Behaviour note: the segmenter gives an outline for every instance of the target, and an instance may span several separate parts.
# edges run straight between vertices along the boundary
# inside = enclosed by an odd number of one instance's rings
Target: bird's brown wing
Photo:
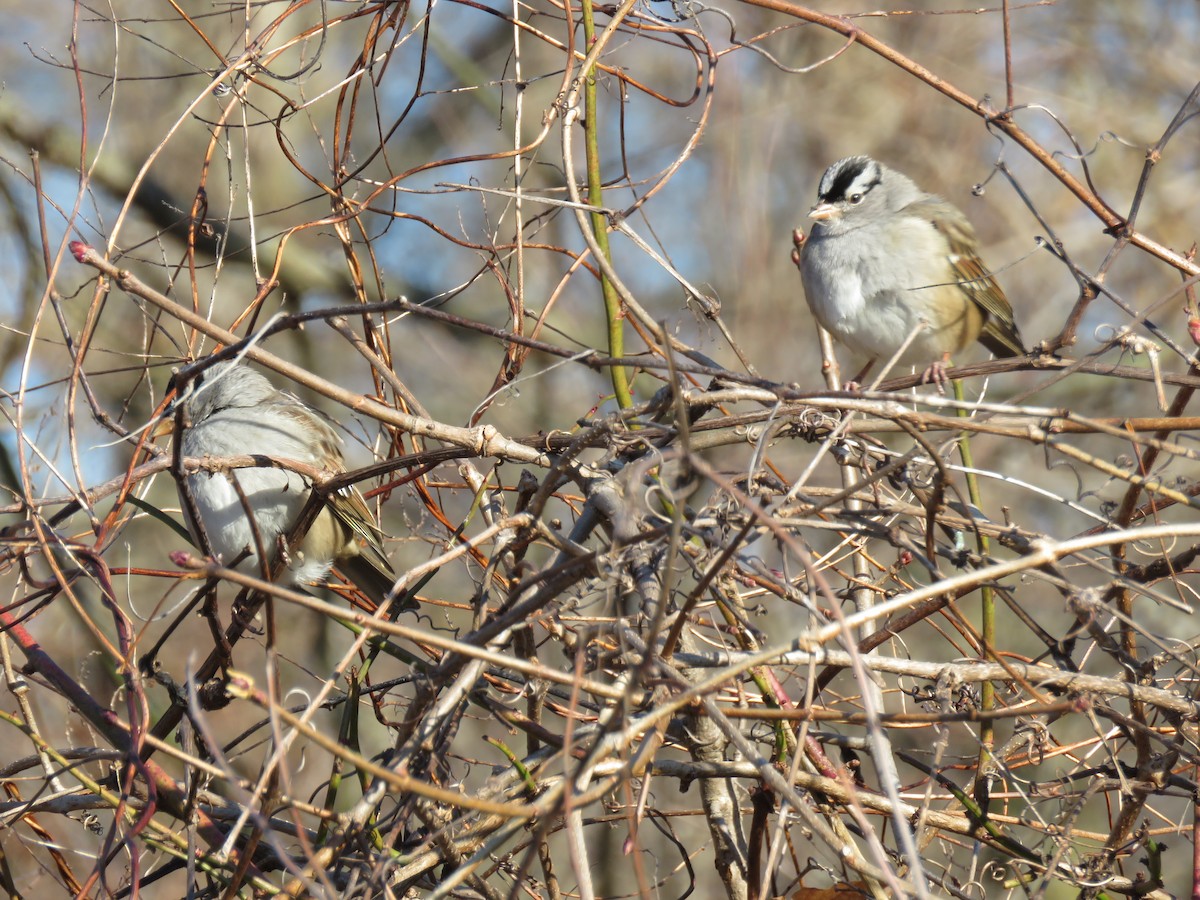
[[[376,603],[381,603],[394,586],[397,576],[385,555],[381,539],[382,533],[361,494],[354,487],[348,487],[329,497],[328,505],[333,514],[346,528],[350,539],[357,549],[357,553],[348,553],[337,560],[336,566]],[[400,609],[418,609],[419,603],[408,597]]]
[[[382,532],[360,492],[351,485],[329,495],[326,506],[347,532],[347,545],[335,560],[336,567],[377,603],[382,601],[395,583],[397,576],[386,557],[382,542]],[[319,464],[330,473],[346,472],[340,437],[327,419],[292,395],[287,394],[286,414],[295,418],[302,427],[313,435]],[[403,608],[413,608],[418,605],[410,600]]]
[[[933,225],[947,240],[950,262],[958,282],[985,316],[985,321],[978,340],[997,357],[1014,357],[1028,354],[1017,328],[1012,308],[1002,289],[983,265],[975,249],[978,243],[971,225],[959,211],[939,199],[912,204],[910,210],[919,214],[924,213]]]

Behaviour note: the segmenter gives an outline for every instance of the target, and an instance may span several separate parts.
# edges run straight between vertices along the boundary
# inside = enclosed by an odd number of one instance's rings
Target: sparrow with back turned
[[[977,340],[999,358],[1027,355],[1006,296],[979,259],[977,235],[964,215],[945,199],[922,191],[907,177],[864,155],[842,159],[828,168],[819,183],[818,200],[809,213],[816,223],[800,251],[799,265],[806,298],[818,322],[844,345],[871,360],[891,358],[914,331],[915,336],[897,362],[927,366],[921,381],[935,381],[941,390],[949,357]]]
[[[278,389],[259,373],[234,362],[219,362],[189,381],[187,393],[175,402],[182,405],[182,433],[175,433],[183,456],[220,458],[253,454],[305,463],[333,475],[346,471],[339,435],[323,417],[296,397]],[[190,533],[202,544],[191,506],[199,518],[212,553],[224,563],[254,576],[263,574],[256,549],[255,528],[273,564],[308,501],[312,486],[301,474],[283,468],[256,466],[229,471],[199,472],[186,476],[186,486],[179,487],[181,502]],[[376,603],[382,602],[397,578],[383,551],[378,525],[360,493],[352,485],[330,494],[288,561],[280,580],[292,586],[324,581],[333,565]],[[253,511],[253,528],[246,507]]]

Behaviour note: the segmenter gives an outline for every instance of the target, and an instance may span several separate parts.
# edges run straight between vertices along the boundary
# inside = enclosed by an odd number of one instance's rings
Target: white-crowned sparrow
[[[266,378],[243,365],[221,361],[188,382],[182,399],[182,435],[176,435],[183,456],[220,458],[252,454],[308,464],[334,475],[346,471],[339,437],[329,423],[295,396],[277,389]],[[184,492],[189,492],[212,553],[221,561],[249,574],[262,575],[247,506],[251,509],[263,547],[273,563],[312,493],[306,478],[286,469],[265,466],[191,474],[179,488],[184,517],[198,545],[204,546]],[[360,493],[351,486],[331,495],[288,560],[281,581],[298,585],[323,582],[333,565],[377,603],[382,601],[397,578],[384,553],[377,524]],[[230,479],[236,479],[245,502]]]
[[[890,358],[921,323],[925,323],[899,360],[902,364],[929,364],[922,379],[942,382],[948,358],[977,340],[998,357],[1026,355],[1007,297],[979,260],[977,235],[963,214],[946,200],[921,190],[907,177],[864,155],[842,159],[828,168],[819,183],[818,201],[809,212],[815,223],[800,252],[799,265],[806,298],[818,322],[837,339],[869,360]]]

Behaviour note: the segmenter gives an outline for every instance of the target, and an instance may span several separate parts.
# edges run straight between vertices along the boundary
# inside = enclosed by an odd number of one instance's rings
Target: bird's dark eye
[[[849,202],[854,205],[857,205],[862,202],[864,195],[860,193],[854,193],[849,196]]]

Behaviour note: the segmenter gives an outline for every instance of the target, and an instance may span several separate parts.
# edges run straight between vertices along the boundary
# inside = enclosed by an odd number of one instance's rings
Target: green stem
[[[584,75],[585,114],[584,119],[586,164],[588,187],[588,202],[595,210],[590,214],[593,231],[598,245],[606,259],[611,262],[606,218],[602,212],[603,200],[599,149],[596,78],[594,65]],[[624,356],[623,333],[623,317],[620,300],[612,283],[601,272],[601,283],[607,322],[609,355],[613,357]],[[633,405],[626,368],[614,365],[610,370],[615,398],[620,408],[627,409]],[[591,0],[582,0],[582,15],[586,45],[590,48],[595,40],[595,27]]]
[[[988,585],[982,585],[981,590],[981,620],[980,627],[984,659],[995,659],[995,599],[993,589]],[[983,509],[978,481],[975,475],[969,433],[965,431],[959,435],[958,448],[965,470],[969,501],[975,509]],[[994,744],[994,726],[988,718],[981,723],[980,739],[979,772],[990,766],[992,751]],[[981,683],[980,703],[983,710],[992,710],[995,706],[995,687],[991,681],[986,680]],[[981,557],[985,558],[989,555],[990,544],[987,536],[977,529],[977,548]],[[962,402],[965,398],[960,381],[953,381],[955,400]],[[968,410],[959,407],[957,414],[964,418],[968,416]]]

